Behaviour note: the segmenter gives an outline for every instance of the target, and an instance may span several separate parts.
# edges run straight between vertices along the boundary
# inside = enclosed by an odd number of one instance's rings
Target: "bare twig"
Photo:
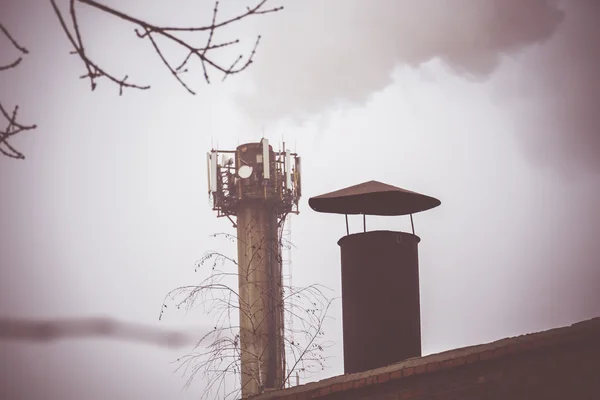
[[[17,121],[19,107],[16,105],[12,113],[8,113],[0,102],[0,112],[7,122],[7,127],[0,131],[0,153],[8,157],[18,159],[24,159],[25,157],[22,152],[19,151],[10,144],[8,140],[9,138],[18,134],[24,131],[35,129],[37,125],[23,125]]]
[[[25,47],[19,44],[2,24],[0,24],[0,30],[8,39],[15,48],[20,52],[24,54],[28,54],[29,52]]]
[[[117,78],[112,74],[107,72],[88,57],[81,37],[75,6],[75,0],[70,0],[70,12],[73,29],[73,33],[69,28],[62,13],[55,0],[50,0],[55,13],[64,32],[74,48],[72,54],[77,54],[84,63],[87,73],[79,77],[82,79],[89,78],[92,92],[97,87],[96,79],[104,77],[118,85],[119,89],[119,94],[122,95],[124,88],[133,88],[143,90],[149,89],[151,86],[132,84],[126,82],[128,75],[121,79]]]
[[[289,371],[283,383],[281,388],[284,388],[285,383],[288,381],[292,374],[297,368],[299,363],[306,360],[306,355],[310,353],[315,347],[322,351],[321,345],[315,343],[316,339],[319,338],[322,333],[322,329],[324,318],[319,318],[315,321],[316,323],[315,327],[316,333],[309,336],[309,342],[298,356]],[[333,300],[329,300],[326,305],[323,311],[323,315],[326,315]],[[304,369],[307,367],[303,367]]]
[[[147,90],[151,86],[128,82],[128,74],[121,78],[104,68],[91,58],[84,43],[77,12],[77,4],[90,7],[103,13],[136,25],[134,31],[140,39],[148,39],[158,57],[178,83],[190,94],[197,94],[179,75],[188,71],[188,65],[192,59],[198,60],[202,69],[203,77],[206,83],[210,83],[210,69],[221,72],[224,80],[227,76],[242,72],[252,64],[260,39],[258,35],[252,50],[246,58],[241,54],[227,66],[216,61],[213,56],[217,50],[230,47],[239,43],[239,39],[215,43],[215,32],[221,28],[253,16],[279,12],[283,7],[267,7],[268,0],[259,0],[253,7],[246,7],[245,11],[229,19],[218,20],[219,2],[215,1],[210,23],[206,25],[190,26],[161,26],[153,24],[138,17],[130,15],[93,0],[69,0],[69,12],[61,10],[57,0],[49,0],[60,25],[72,47],[71,54],[77,55],[84,65],[85,72],[79,79],[89,79],[91,91],[95,91],[99,79],[103,78],[117,85],[121,96],[125,89]],[[7,122],[7,127],[0,132],[0,154],[17,159],[25,159],[24,155],[8,143],[8,138],[26,130],[35,129],[36,125],[24,125],[17,122],[17,106],[11,114],[4,109],[2,113]],[[21,55],[6,64],[0,64],[0,72],[17,68],[23,61],[23,55],[30,53],[24,46],[20,45],[4,26],[0,23],[0,31]],[[156,38],[162,38],[174,46],[184,49],[186,56],[178,64],[169,61]],[[205,45],[198,47],[178,36],[178,33],[185,33],[207,34]]]
[[[183,286],[175,289],[167,294],[159,319],[170,302],[174,302],[177,309],[183,308],[187,311],[196,306],[202,306],[205,312],[213,316],[215,321],[213,330],[201,338],[197,343],[192,352],[178,359],[177,370],[188,376],[185,384],[187,388],[199,373],[206,384],[202,397],[206,399],[212,397],[221,399],[238,398],[244,383],[255,382],[262,388],[260,371],[255,372],[242,369],[241,361],[242,351],[240,341],[242,334],[257,335],[265,329],[260,327],[267,322],[267,317],[273,310],[262,309],[254,304],[250,304],[237,293],[238,279],[245,281],[249,278],[240,275],[241,273],[252,274],[251,268],[241,268],[235,259],[215,251],[209,251],[203,255],[196,267],[210,267],[210,275],[197,285]],[[332,344],[324,339],[323,325],[332,300],[325,295],[323,286],[311,285],[306,287],[282,286],[283,298],[274,307],[282,307],[294,320],[293,328],[289,326],[282,327],[285,351],[289,364],[283,373],[284,385],[293,373],[300,372],[305,378],[310,374],[324,369],[326,360],[323,351]],[[266,356],[268,345],[263,348],[249,348],[242,350],[258,362]],[[279,251],[273,248],[266,250],[266,243],[255,244],[247,265],[252,265],[252,259],[261,251]],[[237,240],[232,234],[215,234],[214,237],[224,237],[229,240]],[[237,313],[246,324],[243,329],[237,322]],[[283,245],[280,232],[278,246]],[[227,265],[234,267],[228,271]]]
[[[124,88],[148,89],[150,85],[139,85],[126,82],[127,77],[120,79],[101,68],[98,64],[91,60],[85,49],[79,26],[76,10],[75,3],[87,5],[104,13],[136,25],[135,32],[139,39],[148,39],[159,58],[176,80],[191,94],[196,94],[180,77],[181,73],[187,72],[187,65],[192,58],[199,60],[202,68],[205,81],[210,84],[209,67],[223,73],[223,78],[243,71],[252,63],[260,37],[256,41],[254,47],[244,63],[238,66],[244,57],[240,54],[232,64],[228,67],[223,66],[212,58],[212,51],[238,44],[239,40],[225,42],[213,44],[216,30],[252,16],[279,12],[283,7],[266,8],[267,0],[261,0],[253,7],[247,7],[246,11],[234,17],[221,21],[217,20],[219,1],[215,2],[211,23],[206,25],[184,27],[166,26],[159,26],[92,0],[69,0],[70,4],[69,12],[71,17],[71,27],[68,26],[62,12],[58,6],[55,0],[50,0],[62,28],[74,49],[73,53],[78,55],[83,62],[87,73],[80,77],[89,79],[92,90],[96,89],[96,80],[102,77],[106,78],[119,86],[119,91],[121,95]],[[162,37],[177,46],[186,50],[186,57],[175,67],[169,62],[154,36]],[[198,47],[176,35],[182,32],[208,33],[208,38],[204,46]]]
[[[6,121],[6,128],[0,128],[0,154],[15,159],[25,159],[24,155],[9,143],[8,139],[26,130],[36,129],[36,125],[23,125],[17,121],[19,107],[16,105],[12,112],[7,111],[0,101],[0,113]],[[0,31],[10,42],[15,49],[22,54],[28,54],[29,52],[25,47],[19,44],[16,40],[2,24],[0,24]],[[6,65],[0,65],[0,71],[6,71],[17,67],[22,61],[24,57],[20,56],[18,58]]]
[[[15,61],[5,65],[0,65],[0,71],[2,71],[14,68],[18,66],[22,61],[23,59],[22,57],[18,57]]]

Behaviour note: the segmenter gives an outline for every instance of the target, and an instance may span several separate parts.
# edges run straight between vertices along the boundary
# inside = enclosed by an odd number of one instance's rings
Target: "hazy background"
[[[414,217],[419,237],[423,352],[427,354],[564,325],[600,315],[599,235],[600,165],[599,80],[598,3],[594,1],[491,0],[421,1],[270,1],[286,10],[223,29],[220,39],[243,38],[233,55],[251,49],[255,32],[264,35],[253,66],[243,74],[203,86],[198,64],[190,78],[199,95],[189,96],[162,65],[149,44],[136,38],[132,26],[81,5],[81,23],[89,54],[107,70],[153,88],[145,92],[129,90],[119,98],[118,88],[102,79],[96,92],[90,92],[88,81],[78,79],[85,69],[70,49],[47,1],[0,1],[0,20],[30,52],[18,69],[0,74],[0,100],[8,107],[21,104],[21,121],[40,126],[11,142],[27,155],[25,162],[0,157],[0,315],[45,318],[103,314],[166,328],[184,328],[201,335],[213,322],[201,313],[166,312],[163,322],[157,320],[164,295],[175,286],[199,282],[206,274],[194,271],[194,263],[207,250],[218,249],[235,254],[233,246],[208,236],[216,232],[234,232],[227,219],[217,219],[207,203],[205,153],[214,145],[225,149],[266,136],[275,145],[283,140],[303,157],[303,195],[300,214],[292,222],[294,284],[322,283],[341,294],[338,239],[346,233],[342,216],[312,213],[306,202],[312,196],[373,179],[440,198],[443,206]],[[0,342],[0,397],[8,399],[193,399],[203,390],[201,381],[181,393],[184,378],[172,373],[175,359],[186,351],[98,340],[43,344]],[[162,23],[185,25],[209,21],[212,1],[105,2],[125,11]],[[336,302],[324,333],[337,344],[329,350],[329,367],[313,380],[343,373],[341,303]],[[409,229],[405,218],[370,218],[368,228]],[[0,41],[0,64],[15,59],[7,41]],[[232,15],[253,2],[235,0],[222,10]],[[350,218],[350,230],[359,231],[361,220]]]

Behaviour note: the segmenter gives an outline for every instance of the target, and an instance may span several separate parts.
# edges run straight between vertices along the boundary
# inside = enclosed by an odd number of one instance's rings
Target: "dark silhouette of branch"
[[[96,80],[102,77],[106,78],[119,86],[119,93],[122,94],[123,88],[148,89],[150,85],[139,85],[126,82],[128,75],[121,79],[103,69],[91,59],[86,51],[80,31],[76,8],[76,3],[86,5],[109,15],[131,23],[137,26],[134,30],[139,39],[148,39],[161,61],[178,82],[191,94],[196,94],[179,76],[188,71],[187,66],[192,58],[199,60],[202,68],[205,81],[210,84],[209,67],[222,73],[224,80],[227,76],[243,72],[252,62],[261,37],[258,37],[249,55],[243,63],[244,56],[240,54],[229,66],[223,66],[212,58],[212,54],[216,50],[238,44],[239,40],[218,43],[214,44],[215,30],[255,15],[262,15],[281,11],[283,7],[266,8],[267,0],[261,0],[253,7],[247,7],[245,12],[241,13],[235,17],[221,21],[217,20],[219,1],[215,2],[210,24],[186,27],[158,26],[142,19],[122,12],[93,0],[69,0],[70,27],[55,0],[50,0],[62,28],[74,49],[72,54],[77,54],[84,64],[87,71],[81,78],[89,78],[92,91],[96,88]],[[178,64],[171,63],[165,56],[163,51],[156,40],[156,37],[162,37],[172,44],[184,49],[188,55]],[[181,38],[176,34],[181,32],[192,33],[206,33],[208,37],[205,44],[199,47],[194,45],[189,41]]]
[[[191,335],[179,332],[161,330],[147,326],[118,321],[110,318],[80,318],[49,320],[45,321],[7,318],[0,318],[0,340],[47,341],[52,341],[64,339],[81,338],[104,337],[137,342],[143,342],[154,345],[172,347],[180,347],[192,344],[196,341]]]
[[[102,77],[106,78],[119,86],[119,94],[122,95],[124,88],[133,88],[142,90],[149,89],[150,86],[133,84],[126,82],[128,75],[121,79],[106,71],[88,57],[80,32],[75,5],[75,0],[70,0],[70,5],[69,9],[71,18],[72,28],[70,29],[62,13],[55,0],[50,0],[55,13],[63,30],[74,49],[71,54],[77,54],[83,62],[86,69],[88,72],[80,77],[82,79],[89,78],[92,92],[97,87],[96,80]]]
[[[17,119],[19,107],[16,105],[11,113],[0,103],[0,113],[6,122],[6,128],[0,127],[0,154],[15,159],[25,159],[24,155],[8,142],[10,138],[24,131],[35,129],[37,125],[26,125],[19,123]],[[14,61],[7,63],[9,64],[0,65],[0,71],[5,72],[16,67],[21,64],[24,55],[30,53],[24,46],[20,45],[17,41],[1,23],[0,25],[0,31],[9,41],[12,45],[20,54]]]
[[[8,140],[12,137],[24,131],[35,129],[37,125],[23,125],[17,121],[19,107],[15,106],[14,110],[10,114],[0,102],[0,113],[7,122],[6,128],[0,130],[0,153],[8,157],[18,159],[24,159],[25,157],[23,154],[10,144]]]
[[[317,318],[315,327],[317,333],[313,335],[309,335],[309,342],[304,348],[301,353],[297,356],[284,381],[281,388],[285,388],[285,383],[288,382],[293,372],[296,371],[299,364],[306,361],[306,355],[310,352],[316,348],[322,351],[322,345],[315,343],[316,339],[322,335],[322,328],[325,318]],[[323,311],[323,315],[326,315],[333,300],[328,300]],[[307,368],[304,366],[300,369],[304,371]]]
[[[254,16],[279,12],[283,7],[267,7],[268,0],[258,0],[254,6],[248,7],[233,18],[218,20],[219,1],[215,1],[210,24],[194,26],[159,26],[143,19],[123,12],[93,0],[68,0],[68,11],[62,9],[59,5],[60,0],[49,0],[60,25],[72,47],[71,54],[77,55],[84,65],[85,72],[79,79],[88,79],[92,92],[96,89],[98,81],[101,77],[118,86],[120,96],[127,89],[147,90],[151,85],[133,83],[128,80],[129,76],[120,77],[104,68],[90,56],[81,32],[77,11],[78,6],[87,6],[105,14],[133,24],[135,33],[139,39],[148,39],[158,57],[178,83],[190,94],[197,94],[182,78],[182,74],[188,72],[190,61],[195,60],[199,61],[205,83],[211,83],[210,70],[221,72],[223,81],[228,76],[242,72],[252,64],[260,39],[259,35],[247,57],[241,54],[227,65],[217,61],[214,57],[218,50],[240,44],[239,40],[216,42],[216,30]],[[7,142],[9,138],[26,130],[35,129],[37,125],[24,125],[16,121],[18,107],[11,113],[2,108],[2,115],[7,121],[7,127],[0,131],[0,153],[11,158],[24,159],[24,155]],[[4,26],[0,23],[0,31],[21,55],[5,64],[0,64],[0,71],[12,70],[21,64],[24,55],[29,53],[25,47],[19,44]],[[157,38],[165,39],[170,44],[185,50],[186,56],[178,62],[168,59]],[[191,40],[180,37],[181,33],[186,34],[194,33],[207,35],[206,40],[202,46],[193,45]]]
[[[14,48],[18,50],[22,54],[28,54],[29,52],[27,49],[19,44],[2,24],[0,24],[0,30],[6,38],[10,41]],[[20,64],[22,60],[22,56],[20,56],[12,62],[6,65],[0,65],[0,71],[1,71],[13,68]]]

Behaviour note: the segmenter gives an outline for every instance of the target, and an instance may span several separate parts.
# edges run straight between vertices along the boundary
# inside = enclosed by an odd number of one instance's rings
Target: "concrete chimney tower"
[[[415,235],[412,214],[439,206],[441,202],[434,198],[375,181],[370,181],[361,184],[311,198],[308,203],[312,209],[319,212],[345,214],[347,234],[338,241],[341,251],[344,362],[345,373],[361,372],[395,363],[409,358],[421,356],[418,244],[421,239]],[[412,233],[393,231],[366,231],[366,215],[393,216],[410,214]],[[348,227],[348,216],[352,214],[363,214],[363,232],[350,235]]]
[[[213,210],[217,211],[217,217],[228,217],[237,229],[241,370],[241,386],[243,398],[260,393],[267,389],[281,389],[285,376],[284,313],[281,252],[279,231],[289,213],[298,213],[298,202],[301,194],[300,175],[300,157],[286,149],[275,153],[265,138],[260,143],[249,143],[238,146],[235,151],[212,150],[208,155],[209,193],[212,199]]]

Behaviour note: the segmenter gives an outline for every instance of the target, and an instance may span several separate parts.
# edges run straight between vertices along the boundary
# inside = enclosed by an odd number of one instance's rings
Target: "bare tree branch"
[[[54,12],[61,27],[72,47],[71,54],[77,55],[84,65],[85,71],[79,79],[89,79],[91,91],[95,91],[99,79],[104,78],[119,87],[119,95],[123,94],[124,89],[148,90],[150,85],[129,82],[127,73],[121,78],[107,70],[91,57],[85,45],[77,12],[77,5],[90,7],[100,12],[135,25],[134,31],[138,38],[148,40],[161,61],[181,86],[190,94],[197,94],[182,78],[182,74],[188,72],[190,60],[199,60],[204,80],[210,84],[210,69],[215,70],[223,75],[223,80],[228,76],[242,72],[252,64],[260,39],[259,35],[247,57],[241,54],[227,65],[217,61],[214,57],[216,51],[241,43],[239,39],[215,43],[216,30],[254,16],[279,12],[284,7],[267,7],[268,0],[260,0],[253,6],[231,18],[218,21],[219,1],[215,1],[210,24],[193,26],[160,26],[149,22],[139,17],[128,14],[93,0],[68,0],[69,4],[68,11],[60,9],[59,0],[50,0]],[[3,115],[7,122],[7,127],[0,131],[0,154],[14,159],[25,159],[24,155],[8,143],[8,138],[26,130],[35,129],[36,125],[25,125],[18,123],[16,118],[18,107],[15,107],[14,112],[9,114],[3,107]],[[5,64],[0,64],[0,72],[14,69],[22,63],[24,55],[30,52],[20,44],[1,23],[0,31],[21,55]],[[185,51],[186,56],[179,62],[170,61],[159,43],[158,38],[165,39],[168,43]],[[194,33],[208,35],[204,46],[195,46],[191,41],[182,39],[180,33]]]
[[[260,371],[250,374],[249,379],[241,379],[242,374],[249,374],[241,369],[242,348],[240,342],[242,334],[258,335],[261,330],[261,325],[267,323],[267,316],[274,310],[257,309],[254,304],[249,304],[237,293],[238,279],[244,280],[240,273],[252,274],[254,271],[249,268],[239,268],[237,261],[233,258],[215,251],[208,251],[197,264],[196,270],[204,266],[210,268],[208,276],[197,285],[182,286],[171,291],[166,295],[159,318],[163,315],[168,303],[173,302],[178,310],[183,308],[187,311],[201,305],[205,313],[212,315],[215,321],[213,329],[199,340],[192,351],[176,360],[179,366],[175,369],[187,377],[185,388],[189,386],[199,373],[205,385],[201,399],[213,398],[226,399],[239,397],[242,383],[254,381],[262,388]],[[282,307],[294,320],[293,329],[290,325],[284,327],[283,338],[286,356],[289,363],[283,375],[285,384],[293,374],[300,373],[304,378],[325,368],[326,358],[323,353],[333,343],[324,339],[323,325],[332,301],[324,293],[325,288],[319,285],[312,285],[305,287],[292,287],[284,285],[282,302],[273,307]],[[243,349],[252,358],[259,360],[266,356],[267,346],[263,348]],[[252,259],[267,246],[266,242],[254,246],[247,265],[253,265]],[[214,237],[224,237],[231,241],[240,240],[230,234],[215,234]],[[241,327],[237,322],[239,314],[251,327]],[[282,245],[281,230],[278,245]],[[273,248],[266,251],[280,251]],[[271,294],[263,292],[267,296]]]
[[[0,128],[0,154],[15,159],[25,159],[24,155],[9,143],[9,138],[27,130],[35,129],[37,125],[23,125],[17,121],[19,107],[15,106],[12,112],[7,111],[0,101],[0,113],[6,121],[6,128]],[[28,54],[29,52],[25,47],[19,44],[16,40],[2,24],[0,24],[0,31],[9,41],[16,50],[22,54]],[[6,65],[0,65],[0,71],[6,71],[17,67],[23,60],[22,56],[19,56],[18,58]]]
[[[20,52],[24,54],[28,54],[29,52],[25,47],[20,45],[12,36],[5,27],[1,24],[0,25],[0,30],[8,39],[15,48]]]
[[[23,59],[22,57],[18,57],[16,60],[6,65],[0,65],[0,71],[2,71],[14,68],[18,66],[22,61]]]
[[[178,75],[188,71],[187,66],[192,57],[199,60],[202,68],[205,81],[210,84],[209,67],[222,73],[224,80],[227,76],[243,72],[252,62],[261,36],[258,36],[254,46],[246,60],[240,66],[240,62],[245,58],[240,54],[227,68],[212,58],[212,51],[234,45],[239,43],[239,39],[231,41],[213,44],[215,30],[255,15],[262,15],[281,11],[283,7],[266,8],[267,0],[261,0],[253,7],[247,7],[246,11],[234,17],[221,21],[217,21],[219,2],[215,2],[211,23],[207,25],[185,27],[159,26],[92,0],[69,0],[69,11],[71,18],[71,26],[68,26],[61,10],[55,0],[50,0],[62,28],[74,49],[73,53],[78,55],[88,72],[80,78],[89,78],[92,90],[96,89],[96,79],[105,77],[119,86],[119,93],[122,94],[123,88],[147,89],[151,86],[126,83],[127,76],[121,79],[101,68],[98,64],[91,60],[85,49],[78,22],[75,3],[87,5],[104,13],[136,25],[134,31],[139,39],[148,39],[159,58],[169,71],[184,89],[191,94],[197,94]],[[186,50],[187,55],[176,67],[168,61],[163,50],[159,45],[154,36],[160,37],[177,46]],[[208,33],[208,38],[205,45],[200,47],[194,46],[191,42],[176,36],[182,32]]]
[[[309,352],[313,351],[315,347],[322,351],[322,345],[316,344],[314,341],[322,335],[322,329],[324,318],[318,318],[315,325],[316,334],[309,336],[309,342],[302,351],[297,357],[294,363],[290,369],[283,383],[281,388],[284,388],[285,384],[290,378],[292,374],[297,368],[299,363],[306,360],[306,356]],[[326,305],[323,314],[326,315],[333,300],[329,300]],[[304,370],[307,367],[303,367]]]
[[[164,330],[142,325],[122,322],[109,318],[81,318],[50,320],[45,321],[7,318],[0,318],[0,340],[47,341],[53,341],[63,339],[81,338],[104,337],[137,342],[143,342],[154,345],[172,347],[180,347],[192,344],[196,341],[190,334]]]
[[[35,129],[37,125],[23,125],[17,121],[19,107],[15,105],[14,112],[10,113],[0,104],[0,113],[7,122],[6,128],[0,130],[0,153],[8,157],[16,159],[24,159],[25,157],[22,152],[19,151],[9,143],[8,139],[24,131]]]
[[[69,28],[62,13],[55,0],[50,0],[53,8],[62,28],[74,49],[72,54],[77,54],[84,63],[87,73],[79,78],[84,79],[89,78],[92,92],[97,87],[96,79],[104,77],[111,81],[119,86],[119,94],[122,95],[124,88],[133,88],[143,90],[150,89],[149,85],[140,85],[127,83],[128,75],[121,79],[117,78],[112,74],[107,72],[99,66],[88,57],[81,37],[75,6],[75,0],[70,0],[70,11],[73,33]]]

